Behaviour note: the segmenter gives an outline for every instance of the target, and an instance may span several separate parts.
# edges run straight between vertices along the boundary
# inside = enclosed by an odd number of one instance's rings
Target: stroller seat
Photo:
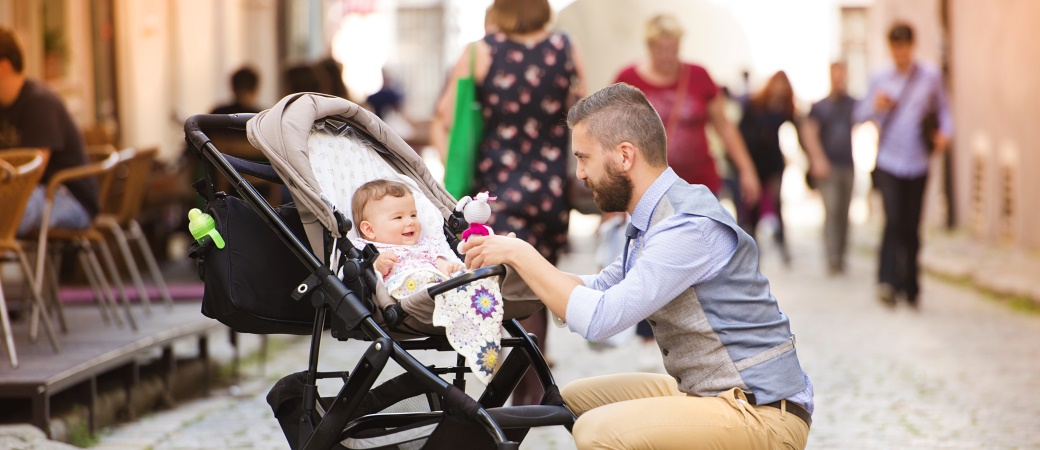
[[[377,254],[373,248],[356,249],[351,243],[350,198],[359,184],[378,177],[402,181],[412,188],[425,235],[442,237],[454,249],[456,237],[468,224],[454,211],[455,201],[430,175],[419,156],[374,115],[347,100],[319,94],[293,94],[281,100],[275,107],[256,115],[195,115],[185,123],[186,138],[203,160],[229,179],[239,197],[212,192],[212,183],[197,183],[227,247],[219,248],[205,241],[194,251],[207,287],[203,310],[240,332],[302,334],[310,315],[311,355],[308,370],[284,377],[272,390],[268,398],[292,448],[517,448],[531,426],[572,425],[575,418],[565,406],[546,363],[531,338],[516,321],[543,306],[511,268],[497,265],[462,275],[398,301],[387,293],[370,265]],[[478,399],[465,395],[465,374],[471,372],[461,355],[453,367],[425,366],[410,353],[414,350],[453,351],[440,328],[430,324],[434,296],[473,281],[493,277],[499,277],[505,314],[502,347],[511,349]],[[361,339],[371,343],[353,371],[317,372],[318,346],[327,327],[338,340]],[[205,136],[205,129],[247,129],[249,141],[267,156],[269,166],[222,155]],[[534,369],[545,390],[542,405],[503,407],[507,399],[528,369]],[[241,177],[242,173],[285,184],[294,202],[274,209]],[[343,387],[336,396],[321,400],[315,382],[323,378],[343,378]],[[391,359],[404,369],[404,374],[373,388],[377,376]],[[262,288],[240,280],[262,278]],[[271,274],[270,266],[279,266],[278,274]],[[455,375],[450,384],[442,376]]]

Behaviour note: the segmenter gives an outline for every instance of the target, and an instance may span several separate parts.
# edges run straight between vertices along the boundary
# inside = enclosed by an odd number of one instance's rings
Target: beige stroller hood
[[[451,214],[457,202],[431,175],[419,155],[387,125],[374,114],[345,99],[316,93],[301,93],[287,96],[270,109],[259,113],[247,123],[247,135],[251,144],[266,155],[272,166],[288,187],[296,204],[311,248],[320,259],[324,252],[323,228],[336,238],[344,238],[339,231],[332,204],[327,201],[313,172],[308,151],[308,140],[315,122],[327,118],[337,120],[366,133],[387,150],[377,149],[380,155],[397,172],[414,180],[422,192],[439,210],[445,221]],[[541,303],[512,268],[507,268],[501,287],[507,318],[523,317],[542,307]],[[402,308],[425,325],[424,330],[434,332],[430,324],[434,306],[433,300],[424,290],[400,302]],[[375,300],[380,310],[395,301],[380,284]],[[382,321],[377,310],[377,320]],[[351,211],[344,211],[348,218]]]
[[[313,124],[320,119],[329,118],[340,120],[370,135],[391,153],[382,156],[398,172],[415,180],[423,192],[441,211],[446,220],[457,201],[432,177],[422,160],[411,147],[374,114],[356,104],[342,98],[314,93],[301,93],[287,96],[270,109],[261,112],[247,123],[247,135],[251,144],[265,154],[280,177],[285,181],[300,212],[312,248],[317,252],[323,248],[319,229],[315,228],[315,220],[337,238],[341,237],[336,222],[333,207],[321,198],[322,192],[310,165],[308,154],[308,140]]]

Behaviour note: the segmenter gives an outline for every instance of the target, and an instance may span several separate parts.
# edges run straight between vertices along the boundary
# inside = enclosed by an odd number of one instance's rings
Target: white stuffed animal
[[[486,225],[491,216],[491,210],[488,200],[494,200],[498,197],[490,197],[488,192],[482,192],[472,198],[468,196],[463,197],[456,206],[456,210],[463,212],[463,216],[469,224],[469,228],[462,233],[459,251],[461,254],[461,243],[466,241],[472,235],[484,236],[494,235],[494,231],[490,227]]]

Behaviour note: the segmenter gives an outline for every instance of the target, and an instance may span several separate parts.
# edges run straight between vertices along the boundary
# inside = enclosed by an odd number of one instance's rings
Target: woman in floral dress
[[[512,232],[531,243],[548,260],[554,264],[566,246],[570,206],[566,198],[569,140],[565,119],[571,100],[583,96],[582,69],[578,54],[566,35],[546,29],[553,14],[547,0],[496,0],[488,12],[498,31],[473,44],[461,55],[438,107],[436,122],[444,125],[433,127],[433,134],[442,136],[450,126],[455,96],[455,79],[469,75],[470,47],[475,53],[474,74],[483,108],[485,134],[478,153],[473,192],[488,191],[498,199],[491,203],[493,213],[489,225],[499,234]],[[529,372],[514,393],[514,404],[540,404],[542,393],[537,378]],[[526,330],[536,334],[543,353],[547,326],[547,314],[544,309],[521,322]]]

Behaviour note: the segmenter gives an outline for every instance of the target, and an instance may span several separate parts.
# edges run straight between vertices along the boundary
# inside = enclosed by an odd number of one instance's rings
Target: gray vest
[[[689,214],[709,218],[732,229],[738,238],[735,253],[717,276],[710,281],[690,287],[648,318],[662,353],[667,372],[677,380],[679,391],[698,396],[715,396],[735,387],[753,393],[758,404],[765,404],[789,397],[806,389],[804,374],[799,364],[788,319],[778,308],[776,300],[770,293],[768,281],[760,272],[758,266],[759,252],[754,240],[741,229],[708,189],[701,185],[690,185],[679,178],[656,205],[651,217],[650,228],[674,214]],[[633,260],[638,263],[638,253]]]

